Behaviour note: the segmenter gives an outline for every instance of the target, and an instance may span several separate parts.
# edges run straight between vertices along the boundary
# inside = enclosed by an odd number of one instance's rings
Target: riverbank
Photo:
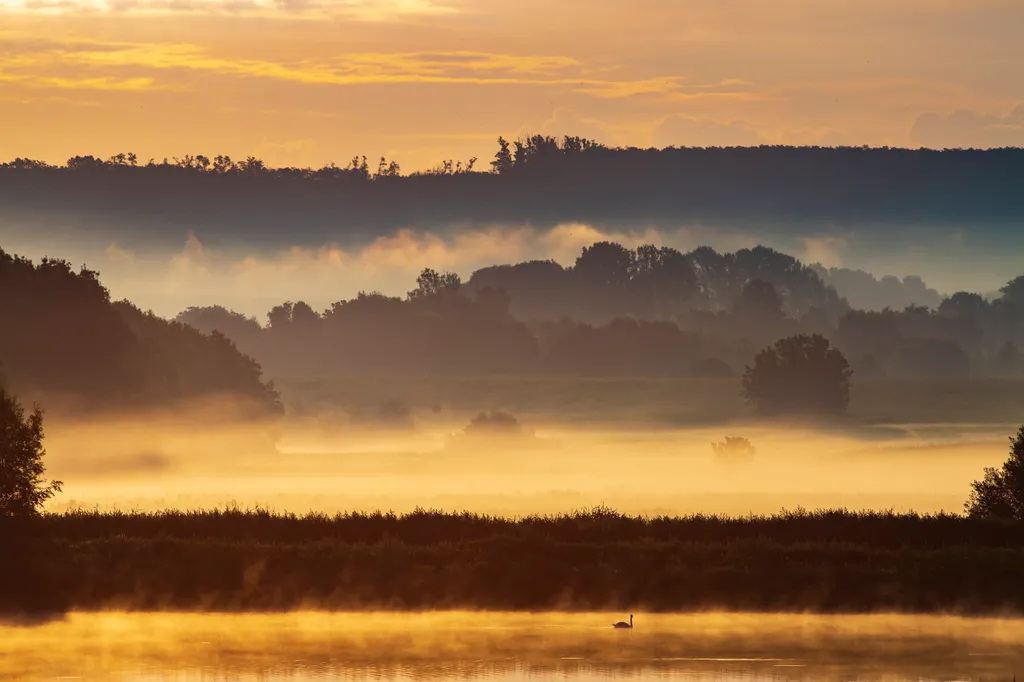
[[[925,613],[1002,614],[1024,612],[1024,525],[944,515],[833,512],[793,513],[770,517],[726,518],[716,517],[634,518],[601,509],[564,516],[512,519],[434,512],[299,517],[259,511],[172,512],[143,514],[77,512],[45,516],[27,525],[4,524],[2,530],[11,549],[0,562],[4,609],[104,609],[213,611],[465,609],[672,612],[697,610],[796,611],[855,613],[886,611]]]

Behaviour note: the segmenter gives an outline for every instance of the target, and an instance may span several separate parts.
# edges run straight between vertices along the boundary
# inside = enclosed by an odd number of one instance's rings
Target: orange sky
[[[1024,145],[1024,3],[1019,0],[419,0],[0,0],[0,160],[23,156],[59,162],[74,154],[108,155],[133,150],[143,160],[189,154],[257,156],[272,164],[317,165],[358,155],[395,157],[407,171],[431,166],[445,158],[490,160],[497,135],[576,133],[610,143],[646,146],[779,143],[956,146]]]

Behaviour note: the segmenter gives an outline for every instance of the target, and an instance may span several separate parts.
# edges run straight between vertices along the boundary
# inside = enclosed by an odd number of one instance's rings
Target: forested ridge
[[[1024,216],[1024,150],[1014,148],[983,150],[943,150],[853,147],[611,148],[584,138],[532,135],[510,143],[500,138],[493,160],[443,161],[434,169],[404,175],[396,160],[357,157],[346,163],[315,168],[272,168],[253,156],[240,161],[224,156],[185,155],[179,158],[142,160],[129,153],[107,158],[77,156],[58,166],[30,159],[16,159],[0,166],[0,204],[17,216],[31,211],[70,212],[128,224],[140,234],[158,233],[169,224],[198,224],[209,237],[245,237],[252,243],[272,241],[286,229],[294,240],[322,241],[324,235],[373,236],[411,225],[446,227],[455,224],[527,223],[542,226],[568,221],[670,224],[698,222],[793,226],[803,223],[856,224],[879,231],[892,224],[1010,224]]]

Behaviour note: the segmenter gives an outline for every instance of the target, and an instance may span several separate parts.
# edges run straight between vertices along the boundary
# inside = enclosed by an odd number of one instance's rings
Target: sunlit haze
[[[110,155],[131,150],[143,160],[192,154],[254,156],[276,165],[321,165],[360,154],[396,158],[406,171],[432,167],[443,159],[490,158],[494,138],[532,132],[585,135],[609,144],[645,146],[793,144],[991,147],[1024,144],[1024,81],[1018,75],[1024,59],[1024,6],[1013,0],[873,0],[855,3],[758,0],[624,3],[611,0],[567,0],[555,4],[516,0],[317,0],[294,2],[118,0],[0,1],[0,126],[11,133],[0,139],[0,158],[26,157],[58,162],[76,154]]]

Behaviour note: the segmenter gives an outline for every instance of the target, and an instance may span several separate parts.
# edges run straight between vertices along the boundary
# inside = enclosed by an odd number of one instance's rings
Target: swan
[[[629,629],[633,628],[633,616],[634,615],[630,614],[630,619],[628,625],[626,622],[622,621],[613,624],[612,628],[621,629]]]

